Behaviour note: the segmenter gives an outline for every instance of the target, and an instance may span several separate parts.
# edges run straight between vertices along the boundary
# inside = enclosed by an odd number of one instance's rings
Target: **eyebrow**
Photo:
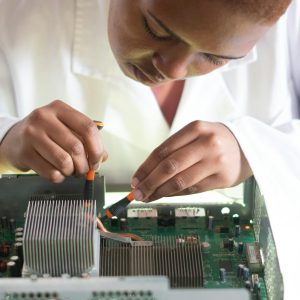
[[[148,10],[147,9],[148,14],[152,17],[161,28],[171,36],[185,43],[187,43],[186,42],[165,25],[165,24],[152,13]],[[211,53],[202,52],[202,53],[207,55],[211,55],[217,58],[228,60],[235,60],[240,59],[245,57],[245,55],[236,57],[237,56],[227,56]]]

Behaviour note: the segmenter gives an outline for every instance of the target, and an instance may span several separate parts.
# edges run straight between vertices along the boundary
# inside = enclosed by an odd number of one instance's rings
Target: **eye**
[[[161,41],[166,41],[171,39],[172,38],[168,35],[166,35],[160,34],[156,32],[150,27],[148,22],[146,18],[144,16],[143,21],[145,31],[149,34],[147,35],[149,35],[154,39]]]
[[[217,66],[221,66],[227,63],[228,61],[229,60],[219,58],[211,54],[206,53],[202,53],[203,57],[209,62],[212,64],[216,65]]]

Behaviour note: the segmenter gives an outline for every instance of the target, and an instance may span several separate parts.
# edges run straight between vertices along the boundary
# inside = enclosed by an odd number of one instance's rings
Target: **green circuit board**
[[[242,217],[236,222],[231,214],[214,214],[213,225],[209,226],[210,211],[199,206],[204,212],[201,216],[193,215],[194,208],[182,205],[181,209],[193,212],[185,216],[177,217],[175,211],[176,207],[169,206],[161,215],[159,207],[152,210],[157,210],[157,215],[147,216],[147,208],[142,209],[134,216],[129,216],[128,212],[131,208],[117,219],[104,221],[104,226],[112,233],[129,233],[138,235],[146,241],[151,237],[169,237],[177,242],[197,240],[201,247],[202,270],[203,274],[201,288],[246,288],[250,291],[252,300],[268,299],[264,275],[264,269],[263,262],[258,258],[260,247],[256,241],[252,222]],[[15,244],[22,241],[22,235],[17,232],[24,227],[24,213],[26,209],[26,199],[30,199],[33,184],[37,183],[40,178],[24,176],[16,179],[2,180],[3,185],[1,189],[2,195],[2,209],[0,213],[0,278],[21,276],[21,268],[14,272],[8,267],[8,263],[12,261],[13,256],[22,257]],[[42,181],[43,187],[37,191],[42,194],[61,186],[50,186]],[[81,189],[79,184],[70,179],[69,185],[66,189],[76,193],[75,188]],[[247,280],[239,274],[239,266],[244,266],[249,272]],[[254,275],[259,289],[254,289],[253,277]],[[243,250],[239,251],[239,243],[243,243]],[[126,226],[122,227],[121,219],[125,220]],[[239,233],[235,231],[235,225],[239,225]],[[102,189],[97,198],[100,199],[104,189]],[[221,276],[220,270],[225,270],[224,277]],[[12,191],[18,193],[10,197]],[[10,204],[5,206],[5,202]]]
[[[174,236],[174,238],[184,236],[184,237],[199,238],[204,245],[209,245],[208,250],[202,250],[202,254],[204,278],[203,288],[245,288],[245,281],[237,275],[239,265],[248,266],[248,262],[245,249],[240,253],[238,253],[238,244],[241,242],[245,245],[255,245],[256,242],[252,225],[248,222],[240,222],[240,234],[234,237],[234,225],[232,221],[219,219],[214,221],[214,225],[212,230],[207,229],[207,220],[203,216],[202,218],[185,218],[175,219],[175,224],[159,226],[156,218],[142,218],[144,219],[135,218],[127,219],[126,232],[137,234],[146,240],[151,236],[163,236],[167,237]],[[264,279],[263,267],[260,265],[255,272],[250,272],[250,276],[255,273],[259,281],[259,294],[252,292],[252,299],[268,299]],[[111,221],[106,221],[105,225],[109,231],[120,233],[125,232],[115,223],[113,226]],[[223,282],[220,278],[220,268],[226,269],[226,278]],[[230,250],[226,245],[227,239],[232,239],[234,243],[233,249]]]

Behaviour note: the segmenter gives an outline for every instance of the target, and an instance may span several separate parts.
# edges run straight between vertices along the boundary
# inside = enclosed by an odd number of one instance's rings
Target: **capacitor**
[[[238,245],[238,254],[242,255],[243,254],[244,244],[243,242],[239,242]]]
[[[2,229],[7,229],[8,227],[8,221],[6,216],[2,216],[1,219],[1,225]]]
[[[245,266],[243,264],[239,264],[237,268],[237,276],[238,278],[242,278],[243,274],[243,271]]]
[[[16,263],[14,261],[11,261],[7,262],[7,271],[8,277],[16,277],[17,275]]]
[[[126,223],[128,223],[126,218],[121,218],[120,221],[120,230],[124,231],[127,230],[128,230],[128,224]]]
[[[241,228],[240,225],[235,225],[234,229],[235,237],[239,237],[241,232]]]
[[[226,269],[224,268],[220,268],[219,271],[220,280],[221,282],[225,282],[226,280]]]
[[[113,227],[117,227],[119,222],[118,221],[118,217],[117,216],[113,216],[111,219],[111,226]]]
[[[207,226],[208,230],[212,230],[211,231],[213,230],[214,220],[214,216],[210,216],[212,215],[208,216],[208,218],[207,223],[208,221]]]
[[[11,218],[9,221],[9,227],[10,231],[14,231],[16,227],[16,223],[15,219]]]
[[[0,247],[0,256],[4,257],[8,257],[10,253],[10,249],[11,249],[10,245],[6,244],[1,244]]]
[[[7,265],[6,261],[2,260],[0,260],[0,272],[2,273],[6,272],[7,266]]]
[[[15,262],[16,274],[16,276],[21,276],[22,265],[21,264],[20,258],[17,256],[15,255],[10,257],[10,261]]]
[[[243,269],[243,280],[246,281],[249,279],[250,273],[249,268],[245,267]]]
[[[251,282],[248,280],[246,280],[245,282],[245,286],[249,291],[251,288]]]
[[[258,274],[252,274],[251,278],[252,284],[253,289],[254,293],[258,293],[260,290],[260,285],[259,278]]]
[[[23,227],[20,227],[16,228],[15,232],[23,232],[24,231]]]
[[[15,232],[15,238],[22,238],[23,236],[23,232]]]
[[[239,225],[240,223],[240,218],[238,214],[234,214],[232,217],[233,223],[235,225]]]
[[[21,259],[20,260],[21,264],[23,264],[23,244],[20,242],[18,242],[14,244],[17,256]]]
[[[228,248],[230,252],[233,252],[234,248],[234,240],[231,238],[229,238],[228,241]]]

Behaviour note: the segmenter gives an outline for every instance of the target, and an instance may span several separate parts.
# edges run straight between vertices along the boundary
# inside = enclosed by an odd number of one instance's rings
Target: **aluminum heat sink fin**
[[[83,273],[90,273],[98,264],[96,256],[98,255],[95,247],[98,243],[94,241],[97,239],[95,219],[96,221],[96,202],[83,200],[34,200],[30,200],[28,205],[24,230],[24,266],[25,275],[37,274],[39,276],[46,274],[53,276],[59,276],[63,274],[69,274],[72,276],[79,276]]]
[[[111,238],[110,236],[101,234],[100,271],[100,276],[166,276],[169,278],[171,287],[176,288],[198,288],[203,286],[204,275],[203,266],[200,237],[194,237],[192,240],[191,237],[161,236],[148,236],[146,241],[139,241],[128,243]]]

